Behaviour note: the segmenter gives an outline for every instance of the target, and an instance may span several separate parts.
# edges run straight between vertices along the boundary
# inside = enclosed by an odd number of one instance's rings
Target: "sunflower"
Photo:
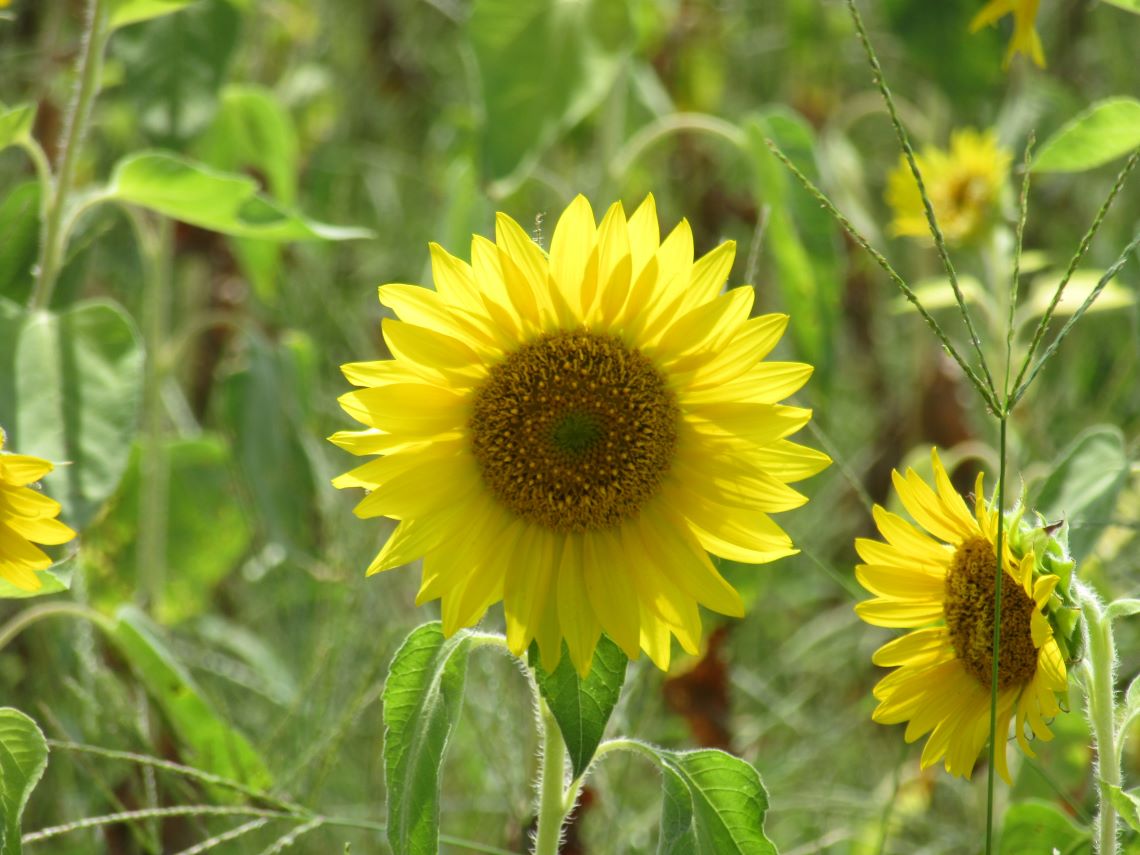
[[[942,760],[951,774],[968,778],[989,734],[998,509],[985,505],[982,474],[978,474],[974,514],[955,491],[935,450],[931,452],[937,492],[912,470],[892,478],[903,507],[933,538],[898,516],[876,505],[873,516],[886,542],[856,539],[856,550],[864,562],[855,569],[858,581],[876,597],[856,605],[857,615],[876,626],[917,629],[884,645],[872,656],[876,665],[897,668],[878,683],[873,692],[879,702],[872,719],[885,724],[908,722],[905,738],[909,743],[930,732],[920,761],[923,769]],[[1053,738],[1045,720],[1060,711],[1057,696],[1067,691],[1066,667],[1049,620],[1043,612],[1060,580],[1057,575],[1040,572],[1032,549],[1018,559],[1006,541],[1004,549],[997,711],[998,734],[1006,734],[1013,718],[1018,742],[1028,756],[1035,756],[1026,737],[1026,726],[1043,742]],[[996,752],[997,770],[1010,781],[1004,747]]]
[[[1014,17],[1013,32],[1004,62],[1007,68],[1015,54],[1021,53],[1031,58],[1036,65],[1043,68],[1045,64],[1044,54],[1040,38],[1035,26],[1040,0],[991,0],[970,22],[970,31],[974,32],[1010,14]]]
[[[969,128],[954,132],[948,152],[928,145],[916,158],[930,202],[944,237],[951,242],[968,240],[980,234],[991,220],[1007,178],[1011,161],[1011,154],[1000,146],[993,131],[979,132]],[[886,200],[894,215],[890,228],[892,235],[930,238],[930,233],[921,194],[905,158],[900,156],[899,163],[888,177]]]
[[[726,615],[743,615],[742,599],[720,574],[707,552],[736,561],[762,564],[796,552],[789,538],[768,515],[801,506],[807,500],[787,484],[816,474],[829,463],[827,456],[786,439],[809,422],[811,410],[777,403],[804,385],[813,369],[807,364],[764,361],[788,325],[784,314],[749,317],[755,295],[751,286],[720,292],[733,263],[735,246],[729,241],[694,262],[691,227],[684,220],[661,241],[654,199],[649,196],[629,219],[618,202],[596,226],[590,204],[579,195],[559,218],[548,255],[508,215],[497,215],[496,242],[474,236],[470,264],[430,245],[435,291],[402,283],[380,286],[380,301],[401,318],[383,320],[382,331],[394,359],[344,365],[343,372],[359,389],[339,398],[344,409],[368,429],[336,433],[330,441],[356,454],[381,456],[333,480],[336,486],[368,489],[355,511],[360,518],[388,516],[400,522],[367,571],[371,574],[424,559],[417,604],[440,598],[444,633],[476,624],[492,604],[503,601],[508,647],[518,656],[536,639],[545,668],[558,664],[564,639],[575,664],[584,674],[603,630],[633,659],[643,649],[658,666],[668,668],[672,635],[688,652],[697,652],[702,630],[697,604]]]
[[[6,436],[0,429],[0,578],[23,590],[35,591],[43,586],[35,571],[50,568],[53,560],[34,544],[55,545],[64,543],[75,537],[75,532],[55,518],[60,512],[60,504],[29,486],[54,469],[50,462],[36,457],[2,452]]]

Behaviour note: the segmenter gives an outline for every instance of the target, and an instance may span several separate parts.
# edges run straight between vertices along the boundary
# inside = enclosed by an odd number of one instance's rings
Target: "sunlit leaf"
[[[32,104],[21,104],[9,108],[0,103],[0,149],[16,144],[30,136],[36,114],[36,106]]]
[[[538,660],[536,647],[532,645],[530,657],[539,688],[557,722],[567,748],[575,779],[583,774],[593,757],[611,714],[620,696],[626,673],[627,658],[618,646],[608,636],[602,635],[596,648],[590,671],[584,679],[580,677],[564,643],[562,657],[554,671],[549,674],[543,670]]]
[[[21,855],[21,817],[31,792],[40,779],[47,764],[48,748],[45,738],[35,722],[25,714],[13,708],[0,708],[0,808],[3,812],[3,823],[0,827],[0,855]]]
[[[1116,158],[1140,146],[1140,101],[1132,98],[1118,97],[1097,102],[1067,123],[1040,147],[1031,168],[1039,172],[1078,172],[1093,168]]]
[[[439,850],[440,769],[449,739],[461,708],[470,638],[468,633],[462,631],[445,640],[439,621],[420,626],[409,634],[393,659],[383,693],[385,734],[384,757],[387,792],[388,841],[395,855],[425,855]]]
[[[1032,277],[1029,298],[1017,313],[1016,324],[1021,325],[1028,324],[1045,313],[1053,297],[1058,283],[1062,274],[1058,270]],[[1054,317],[1068,317],[1075,313],[1103,277],[1105,271],[1091,270],[1077,270],[1072,275],[1054,311]],[[1087,311],[1091,313],[1126,308],[1136,303],[1135,290],[1115,279],[1105,286]]]
[[[1075,846],[1090,836],[1088,830],[1081,827],[1052,804],[1033,799],[1013,804],[1006,810],[1000,841],[999,852],[1003,855],[1022,855],[1026,853],[1076,852]]]
[[[114,0],[110,5],[108,24],[110,30],[174,13],[196,1],[194,0]]]
[[[655,749],[663,775],[663,800],[658,855],[776,855],[777,849],[762,830],[768,806],[768,798],[758,773],[750,764],[725,752],[714,749],[680,752]]]
[[[116,488],[128,461],[132,438],[137,430],[144,356],[139,334],[130,318],[115,305],[101,300],[78,304],[58,314],[44,311],[26,313],[16,333],[12,373],[0,369],[0,402],[5,401],[4,386],[9,385],[15,417],[7,425],[13,448],[55,462],[56,468],[42,482],[63,505],[62,520],[74,528],[84,528]]]
[[[344,240],[368,237],[371,233],[365,229],[333,226],[308,219],[259,194],[256,182],[252,178],[218,171],[184,158],[157,151],[132,154],[118,164],[104,193],[105,198],[137,205],[178,220],[223,234],[277,241],[327,240]]]
[[[188,672],[160,639],[159,630],[134,606],[123,606],[110,630],[112,641],[162,712],[176,737],[185,762],[196,767],[259,789],[269,789],[272,779],[263,761],[242,733],[223,719],[209,703]]]
[[[1109,4],[1126,11],[1136,14],[1140,14],[1140,0],[1102,0],[1102,2]]]
[[[28,599],[58,593],[70,589],[73,566],[71,559],[55,565],[48,570],[36,572],[43,586],[33,591],[17,587],[4,579],[0,577],[0,599]]]

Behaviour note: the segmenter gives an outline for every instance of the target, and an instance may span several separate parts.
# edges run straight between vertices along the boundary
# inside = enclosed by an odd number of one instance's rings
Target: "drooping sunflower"
[[[22,590],[33,591],[40,589],[43,583],[35,572],[51,567],[52,559],[35,545],[57,545],[75,538],[75,532],[56,518],[61,510],[59,503],[30,486],[54,468],[48,461],[32,456],[4,452],[5,434],[0,428],[0,577]]]
[[[963,129],[952,133],[949,151],[927,146],[915,158],[942,234],[950,242],[964,241],[978,236],[992,220],[1009,173],[1011,154],[1001,147],[994,132]],[[919,188],[904,157],[900,156],[899,163],[888,177],[886,200],[894,215],[890,227],[892,235],[931,238]]]
[[[508,215],[497,215],[495,243],[475,235],[469,264],[431,244],[434,290],[402,283],[380,286],[380,301],[400,316],[381,325],[394,359],[343,365],[347,379],[362,388],[340,397],[343,408],[368,429],[336,433],[330,441],[355,454],[381,456],[333,480],[337,487],[361,487],[370,491],[354,510],[361,518],[388,516],[400,522],[369,568],[371,574],[424,558],[417,604],[440,598],[445,634],[475,624],[492,604],[503,601],[509,648],[518,656],[536,639],[546,668],[558,663],[565,639],[573,662],[584,673],[603,629],[632,659],[643,649],[662,669],[668,666],[672,635],[690,652],[697,652],[702,630],[698,604],[727,615],[742,615],[742,599],[712,564],[708,552],[739,562],[766,563],[797,551],[768,515],[800,506],[806,498],[787,485],[823,470],[829,458],[786,439],[809,422],[810,410],[778,403],[805,384],[813,369],[807,364],[765,361],[789,322],[784,314],[749,317],[755,294],[750,286],[721,292],[735,255],[731,241],[694,261],[692,232],[684,220],[662,241],[654,201],[650,195],[628,220],[620,203],[611,206],[599,226],[586,199],[579,195],[559,218],[548,255]]]
[[[920,760],[923,769],[942,760],[951,774],[968,778],[989,735],[998,512],[984,500],[982,474],[977,477],[973,514],[953,487],[936,451],[932,451],[936,491],[911,469],[903,476],[893,472],[894,486],[905,509],[924,531],[876,505],[873,516],[885,540],[856,539],[856,550],[864,562],[855,569],[858,581],[876,597],[855,606],[862,620],[877,626],[916,629],[882,646],[872,657],[875,664],[896,669],[876,684],[874,720],[886,724],[908,722],[905,737],[909,743],[930,732]],[[1067,667],[1044,610],[1060,580],[1057,575],[1042,572],[1031,549],[1018,558],[1007,541],[1003,543],[1003,576],[998,666],[997,733],[1006,734],[1013,719],[1018,742],[1027,755],[1034,756],[1025,729],[1044,741],[1053,738],[1045,720],[1059,713],[1058,696],[1067,692]],[[1009,782],[1004,741],[996,752],[997,771]]]
[[[1036,65],[1043,68],[1045,64],[1044,54],[1040,37],[1034,25],[1041,0],[990,0],[970,22],[970,31],[974,32],[1010,14],[1014,17],[1013,32],[1003,64],[1008,67],[1014,55],[1021,53],[1031,58]]]

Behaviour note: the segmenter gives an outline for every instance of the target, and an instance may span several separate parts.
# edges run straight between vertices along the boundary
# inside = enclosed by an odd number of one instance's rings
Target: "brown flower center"
[[[528,521],[562,532],[605,529],[633,516],[657,490],[670,465],[676,443],[680,409],[663,376],[644,355],[613,336],[578,330],[549,333],[524,345],[494,367],[475,396],[470,426],[474,454],[487,487],[502,504]]]
[[[994,545],[984,538],[978,537],[963,542],[955,552],[945,584],[944,615],[955,653],[968,672],[986,688],[991,685],[994,620],[994,591],[996,560]],[[1031,634],[1031,619],[1036,605],[1022,588],[1007,575],[1003,580],[998,681],[1000,689],[1028,683],[1036,673],[1037,653]]]

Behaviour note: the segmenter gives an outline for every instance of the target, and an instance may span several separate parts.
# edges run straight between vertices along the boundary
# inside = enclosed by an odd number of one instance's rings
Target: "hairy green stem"
[[[1112,798],[1112,790],[1121,786],[1121,772],[1118,752],[1115,745],[1115,688],[1116,653],[1111,620],[1104,612],[1095,593],[1076,581],[1074,585],[1082,609],[1085,646],[1085,687],[1087,698],[1086,710],[1097,753],[1097,783],[1098,811],[1094,826],[1094,839],[1097,855],[1115,855],[1118,851],[1116,811]]]
[[[74,178],[80,152],[89,123],[92,109],[99,87],[104,51],[109,33],[107,28],[108,10],[104,0],[88,0],[85,32],[78,67],[79,85],[68,117],[54,183],[42,190],[48,197],[43,216],[40,252],[31,304],[33,308],[44,309],[49,305],[60,270],[66,243],[64,216]]]
[[[1002,595],[1004,568],[1003,554],[1005,529],[1004,504],[1007,461],[1007,433],[1008,413],[1003,411],[999,417],[999,471],[996,504],[998,512],[998,527],[995,547],[997,556],[995,572],[993,635],[991,681],[990,716],[989,726],[990,734],[987,782],[986,854],[992,853],[993,835],[993,819],[996,754],[999,740],[1004,741],[1004,734],[997,734],[997,702],[999,678],[999,665]]]
[[[566,748],[556,720],[543,699],[539,698],[542,752],[539,783],[539,810],[535,841],[534,855],[558,855],[562,826],[568,811],[564,799],[564,787]]]

